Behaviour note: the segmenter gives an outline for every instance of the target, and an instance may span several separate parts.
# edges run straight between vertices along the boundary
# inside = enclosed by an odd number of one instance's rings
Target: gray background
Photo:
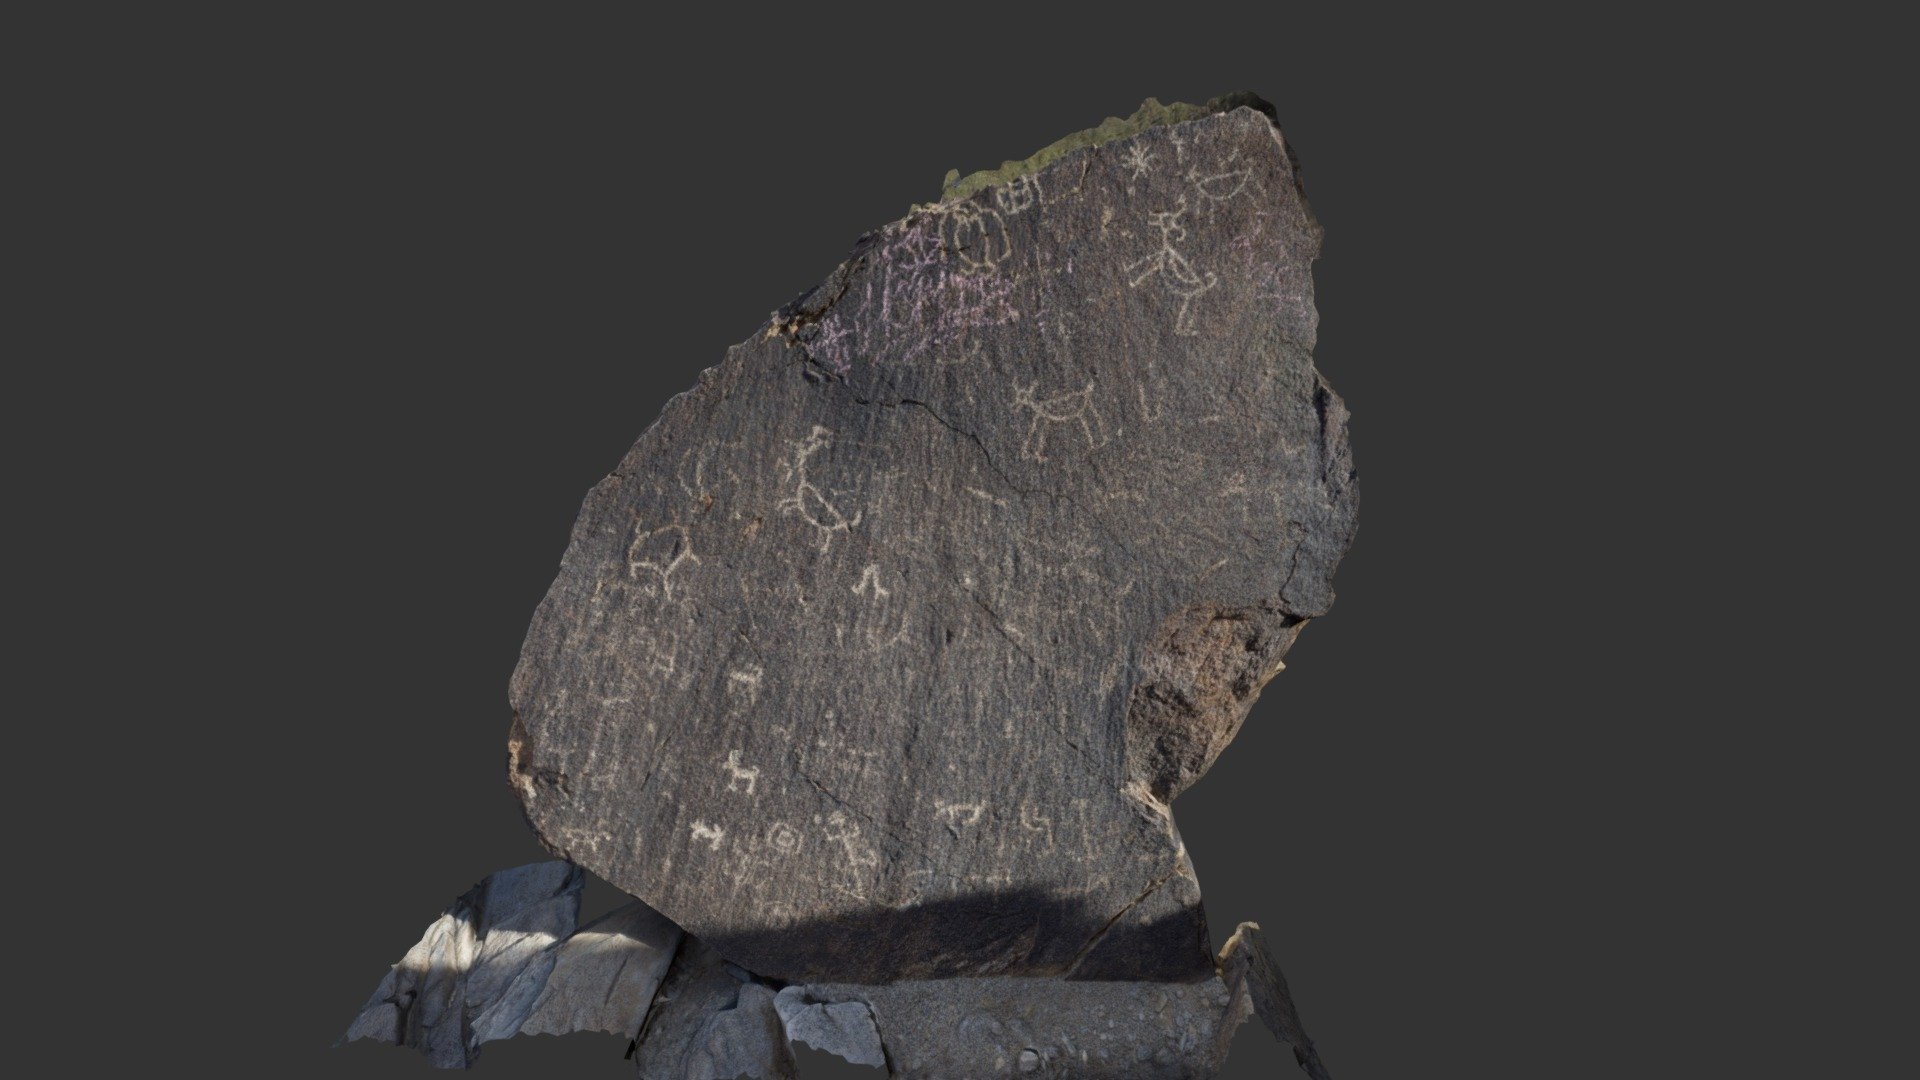
[[[54,232],[14,300],[55,331],[43,353],[82,397],[16,397],[11,408],[97,401],[109,433],[47,435],[20,461],[65,507],[33,531],[60,604],[35,612],[26,668],[57,701],[21,714],[20,768],[61,786],[17,821],[59,869],[101,873],[49,967],[91,1006],[77,1055],[275,1076],[426,1076],[421,1058],[389,1047],[327,1047],[428,920],[484,873],[540,857],[503,779],[507,678],[582,496],[695,373],[833,268],[858,234],[936,196],[945,170],[989,167],[1138,104],[1252,89],[1275,103],[1321,224],[1319,367],[1350,405],[1363,508],[1332,613],[1307,629],[1233,746],[1175,808],[1219,939],[1241,918],[1263,923],[1334,1076],[1699,1074],[1841,1052],[1847,1026],[1806,1019],[1849,984],[1834,975],[1807,1004],[1782,972],[1813,912],[1788,897],[1864,848],[1864,825],[1891,813],[1872,765],[1910,760],[1819,735],[1859,701],[1783,670],[1839,646],[1839,621],[1799,639],[1855,560],[1800,543],[1845,530],[1851,503],[1793,455],[1833,446],[1870,461],[1885,430],[1852,424],[1776,281],[1787,243],[1848,206],[1793,192],[1833,136],[1772,62],[1820,40],[1797,32],[1769,53],[1741,22],[1661,14],[1547,21],[1448,8],[1417,13],[1196,8],[1076,17],[1031,3],[831,15],[814,7],[585,21],[544,8],[406,5],[99,16],[66,33],[33,96],[35,152],[14,157],[46,190],[14,207]],[[494,1076],[627,1076],[622,1039],[572,1036],[492,1045],[479,1068]],[[1285,1053],[1255,1024],[1237,1039],[1229,1077],[1289,1075]],[[1816,830],[1800,812],[1816,788],[1854,824]],[[1839,888],[1850,928],[1875,890]],[[83,661],[68,669],[35,659],[70,646]],[[805,1076],[860,1075],[808,1059]]]

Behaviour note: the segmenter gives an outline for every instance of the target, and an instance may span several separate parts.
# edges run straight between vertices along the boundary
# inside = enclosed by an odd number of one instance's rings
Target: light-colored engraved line
[[[738,786],[744,784],[744,794],[750,796],[754,794],[760,770],[757,766],[745,767],[741,766],[741,750],[729,750],[724,767],[728,775],[726,790],[731,791],[743,790]]]
[[[1128,150],[1123,164],[1130,171],[1132,179],[1138,179],[1150,171],[1152,155],[1142,143],[1136,142]]]
[[[669,679],[676,673],[678,641],[671,632],[663,629],[639,631],[639,639],[644,645],[647,658],[646,673],[657,674]]]
[[[673,598],[672,575],[686,562],[700,563],[700,558],[693,552],[687,527],[676,523],[639,533],[629,545],[627,555],[629,576],[640,581],[642,569],[648,571],[658,582],[657,586],[650,582],[643,585],[649,596],[659,592],[670,602]],[[665,550],[642,552],[642,547],[653,542],[658,538],[666,538]],[[653,543],[652,547],[659,548],[661,544]]]
[[[822,449],[831,445],[833,433],[831,429],[816,425],[805,440],[795,442],[795,459],[786,467],[787,479],[796,484],[793,495],[775,504],[784,513],[796,513],[820,532],[821,552],[826,553],[836,532],[846,532],[860,523],[861,513],[857,512],[849,519],[808,477],[808,461]]]
[[[984,490],[972,487],[967,487],[963,489],[968,493],[1005,509],[1008,505],[1006,500],[995,496]]]
[[[1011,181],[993,189],[995,203],[998,209],[1004,213],[1011,214],[1023,212],[1044,199],[1038,176],[1029,174],[1015,178]]]
[[[1143,422],[1150,423],[1157,421],[1164,414],[1164,407],[1157,399],[1164,397],[1164,386],[1158,376],[1156,362],[1148,359],[1144,366],[1144,374],[1137,387]]]
[[[693,841],[708,841],[709,849],[718,851],[725,836],[725,830],[700,820],[695,820],[691,825],[690,830]]]
[[[1214,207],[1239,195],[1247,186],[1252,174],[1250,167],[1202,176],[1196,167],[1187,172],[1186,177],[1208,208]]]
[[[1181,219],[1189,212],[1185,196],[1180,196],[1173,210],[1148,212],[1149,226],[1161,232],[1161,245],[1158,250],[1128,266],[1129,286],[1135,288],[1157,275],[1166,289],[1181,301],[1175,320],[1175,333],[1182,336],[1195,336],[1193,301],[1218,285],[1218,277],[1212,270],[1203,275],[1196,271],[1176,245],[1186,238],[1186,229]]]
[[[997,210],[964,202],[944,205],[940,209],[940,247],[957,258],[959,271],[964,274],[978,274],[992,271],[1011,254],[1010,241],[1002,215]]]
[[[766,843],[781,854],[791,854],[797,851],[802,842],[802,835],[785,821],[776,821],[770,827],[766,835]]]
[[[759,665],[750,665],[744,668],[730,671],[727,676],[726,692],[730,695],[742,691],[748,696],[748,706],[756,705],[764,671]]]
[[[880,584],[879,564],[870,564],[864,567],[860,581],[850,589],[856,595],[868,594],[876,601],[890,596],[891,592]]]
[[[1095,383],[1090,380],[1082,389],[1060,394],[1044,399],[1036,399],[1037,382],[1025,387],[1014,384],[1014,407],[1032,410],[1034,417],[1022,446],[1021,455],[1026,458],[1044,463],[1047,432],[1053,424],[1078,422],[1090,449],[1096,449],[1108,442],[1105,428],[1091,397]]]
[[[1054,847],[1054,820],[1049,817],[1041,817],[1041,813],[1033,808],[1033,803],[1021,803],[1020,812],[1020,827],[1034,834],[1036,839],[1045,842],[1044,851],[1052,851]]]
[[[934,801],[936,817],[942,819],[951,834],[958,838],[960,827],[969,827],[977,825],[984,811],[984,803],[949,803],[939,800]]]
[[[823,837],[829,841],[841,843],[846,855],[845,866],[849,869],[878,866],[878,855],[871,847],[863,844],[860,827],[840,811],[835,811],[827,817],[828,829],[823,830]]]

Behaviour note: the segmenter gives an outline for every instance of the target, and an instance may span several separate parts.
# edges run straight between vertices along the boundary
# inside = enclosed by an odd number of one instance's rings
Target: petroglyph
[[[1215,272],[1198,273],[1176,245],[1187,238],[1187,230],[1182,220],[1188,212],[1186,197],[1182,195],[1177,200],[1173,210],[1149,212],[1147,224],[1161,234],[1161,243],[1158,250],[1128,266],[1129,285],[1136,288],[1151,278],[1159,277],[1164,287],[1181,301],[1174,325],[1175,333],[1184,336],[1198,334],[1193,309],[1194,300],[1219,285],[1219,280]]]
[[[869,564],[863,569],[860,581],[851,590],[856,595],[867,594],[877,601],[891,595],[890,591],[881,585],[878,564]]]
[[[796,514],[819,532],[821,554],[827,553],[835,533],[845,533],[860,523],[862,512],[856,511],[850,518],[817,486],[810,480],[808,473],[810,459],[822,450],[832,446],[833,433],[829,428],[815,425],[806,439],[794,443],[794,457],[785,467],[786,480],[795,484],[793,495],[776,504],[782,512]]]
[[[1044,199],[1039,178],[1031,173],[1016,178],[1004,185],[992,189],[995,206],[1004,214],[1016,214],[1029,209]]]
[[[512,689],[521,737],[514,787],[541,839],[676,919],[734,963],[785,984],[834,975],[881,981],[992,971],[1042,978],[1086,963],[1083,975],[1187,983],[1211,974],[1198,894],[1165,798],[1207,765],[1302,624],[1326,611],[1355,504],[1343,406],[1313,368],[1310,263],[1319,239],[1283,141],[1263,111],[1235,106],[1149,115],[1112,140],[1078,143],[860,236],[825,281],[780,310],[657,416],[635,416],[639,440],[587,498],[554,587],[535,615]],[[789,913],[805,933],[768,933],[773,911]],[[915,902],[911,919],[875,913]]]
[[[725,836],[725,830],[701,820],[696,820],[690,824],[690,835],[694,842],[706,841],[710,850],[718,851]]]
[[[823,836],[828,842],[841,844],[845,856],[844,865],[850,869],[863,869],[875,867],[879,862],[878,853],[871,845],[865,842],[861,826],[842,811],[834,811],[826,817],[827,828],[823,830]]]
[[[628,548],[627,561],[629,575],[641,584],[641,588],[648,595],[661,595],[670,602],[673,598],[673,575],[684,563],[701,561],[693,551],[688,528],[679,524],[669,524],[651,530],[638,532]]]
[[[729,751],[724,767],[728,776],[726,791],[739,791],[749,796],[753,796],[760,773],[758,766],[746,767],[741,766],[741,753],[738,749]]]
[[[785,855],[792,855],[800,849],[803,839],[800,832],[784,821],[776,821],[769,828],[766,835],[766,844],[775,851]]]
[[[968,803],[950,803],[935,799],[935,816],[943,822],[950,833],[957,837],[961,827],[972,827],[978,824],[985,810],[985,804],[980,802]]]
[[[1019,820],[1022,829],[1033,835],[1032,841],[1043,845],[1043,850],[1051,851],[1054,846],[1053,821],[1039,813],[1031,803],[1022,804]]]
[[[1088,449],[1098,449],[1106,444],[1107,437],[1103,423],[1092,399],[1095,383],[1090,379],[1082,389],[1054,395],[1044,399],[1036,398],[1038,381],[1021,388],[1016,382],[1013,388],[1015,409],[1030,409],[1034,415],[1022,445],[1021,456],[1040,462],[1048,461],[1045,452],[1048,432],[1054,424],[1077,424],[1084,437]]]
[[[663,682],[671,682],[676,674],[679,642],[674,632],[664,627],[653,627],[637,630],[634,636],[635,648],[644,661],[643,669],[646,674],[657,677]]]
[[[744,668],[731,671],[727,675],[727,694],[730,698],[745,697],[747,707],[757,706],[764,670],[759,665],[751,665]]]
[[[1004,219],[998,210],[965,202],[942,205],[939,214],[941,247],[957,259],[960,272],[967,274],[979,274],[993,271],[1011,255],[1011,243]]]
[[[1186,176],[1205,207],[1210,210],[1241,194],[1247,187],[1253,173],[1252,168],[1241,168],[1203,175],[1198,168],[1190,168]]]

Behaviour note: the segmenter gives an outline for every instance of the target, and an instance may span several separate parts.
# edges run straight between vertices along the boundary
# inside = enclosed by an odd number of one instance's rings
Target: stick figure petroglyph
[[[672,576],[685,562],[699,563],[700,559],[692,550],[688,528],[676,523],[637,533],[627,550],[628,574],[641,584],[648,595],[662,595],[670,602],[673,598]]]
[[[840,811],[835,811],[826,818],[829,828],[823,831],[825,840],[842,844],[845,851],[847,869],[878,866],[878,855],[872,848],[863,843],[860,827]]]
[[[1141,144],[1137,142],[1129,148],[1122,165],[1130,171],[1131,178],[1136,180],[1150,171],[1151,153]]]
[[[751,797],[754,793],[760,771],[758,767],[743,767],[740,762],[741,752],[737,749],[729,751],[724,768],[728,775],[726,791],[742,791],[740,785],[744,784],[744,793]]]
[[[1049,429],[1055,424],[1078,422],[1090,450],[1106,445],[1107,437],[1104,425],[1092,401],[1093,381],[1089,380],[1082,389],[1060,394],[1044,399],[1035,398],[1038,381],[1025,387],[1014,384],[1014,404],[1016,409],[1031,409],[1034,417],[1022,446],[1022,456],[1040,462],[1047,460],[1044,452]]]
[[[1193,300],[1218,285],[1218,276],[1211,271],[1201,276],[1175,245],[1186,238],[1186,229],[1180,220],[1189,212],[1185,196],[1180,196],[1173,210],[1149,212],[1148,225],[1161,232],[1160,249],[1128,266],[1130,287],[1137,287],[1156,275],[1160,277],[1164,286],[1182,302],[1175,320],[1175,333],[1186,337],[1198,333],[1193,324]]]
[[[794,460],[785,467],[786,479],[796,483],[793,495],[776,504],[783,513],[796,513],[820,532],[822,554],[829,550],[834,533],[848,531],[861,521],[861,512],[857,511],[849,519],[808,476],[808,461],[822,449],[831,445],[834,432],[829,428],[815,425],[807,438],[796,443]]]

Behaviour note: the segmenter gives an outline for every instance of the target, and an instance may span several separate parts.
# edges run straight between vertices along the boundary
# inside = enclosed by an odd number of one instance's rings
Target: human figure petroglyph
[[[862,832],[858,824],[849,819],[843,812],[835,811],[827,817],[823,837],[830,842],[836,842],[842,844],[846,857],[845,866],[849,869],[878,866],[878,853],[863,842]]]
[[[1095,383],[1090,379],[1082,389],[1040,399],[1036,397],[1038,382],[1022,387],[1014,383],[1014,404],[1016,409],[1024,408],[1033,411],[1034,417],[1022,446],[1022,456],[1040,462],[1046,462],[1045,449],[1048,432],[1052,425],[1077,422],[1084,435],[1089,449],[1097,449],[1106,444],[1107,437],[1104,425],[1092,399]]]
[[[700,559],[693,551],[687,526],[676,523],[637,533],[627,550],[628,575],[640,583],[647,595],[661,595],[670,602],[673,598],[673,574],[685,563],[699,563]]]
[[[1189,211],[1185,195],[1177,199],[1174,210],[1148,212],[1148,225],[1161,233],[1161,245],[1158,250],[1128,266],[1129,285],[1136,288],[1152,277],[1159,276],[1165,288],[1182,301],[1175,320],[1175,333],[1184,337],[1197,334],[1193,318],[1193,301],[1218,285],[1218,277],[1212,270],[1200,275],[1175,245],[1186,238],[1186,229],[1181,220]]]
[[[724,767],[728,775],[726,791],[741,791],[750,797],[754,794],[760,772],[758,766],[741,766],[741,751],[736,749],[729,751]]]
[[[807,438],[796,443],[794,459],[785,466],[786,480],[795,483],[794,494],[776,504],[783,513],[796,513],[820,533],[822,555],[829,550],[835,532],[846,532],[860,523],[862,513],[858,510],[849,519],[808,476],[809,461],[819,451],[831,445],[834,433],[826,427],[815,425]]]

